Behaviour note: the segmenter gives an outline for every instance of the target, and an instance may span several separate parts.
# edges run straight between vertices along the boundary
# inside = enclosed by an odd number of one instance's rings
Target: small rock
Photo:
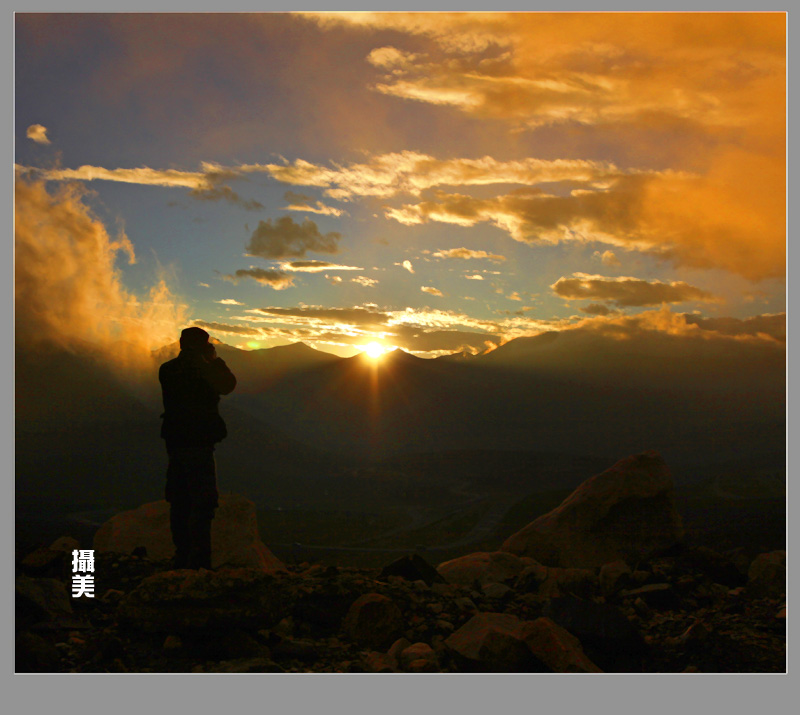
[[[273,659],[278,660],[297,660],[308,663],[314,662],[319,659],[319,653],[318,649],[314,643],[307,640],[290,638],[283,638],[276,643],[271,645],[270,652]]]
[[[621,560],[618,560],[605,564],[600,568],[599,579],[599,583],[601,591],[604,595],[609,595],[621,588],[627,587],[630,581],[631,569],[625,561]]]
[[[623,598],[641,598],[652,608],[668,610],[673,610],[680,607],[680,600],[670,584],[662,583],[664,584],[653,584],[630,590],[626,590],[620,591],[619,595]]]
[[[100,598],[102,602],[114,605],[118,604],[125,595],[123,591],[116,589],[108,588],[103,594]]]
[[[512,592],[511,588],[503,584],[497,583],[491,583],[483,586],[483,592],[486,597],[493,600],[500,600]]]
[[[376,593],[369,593],[361,596],[352,604],[343,622],[343,631],[356,643],[378,649],[384,648],[395,640],[405,627],[401,611],[395,603],[389,597]]]
[[[454,604],[460,611],[465,612],[470,612],[475,613],[478,611],[477,607],[473,601],[469,598],[465,597],[461,597],[454,600]]]
[[[786,593],[786,551],[775,551],[758,555],[749,567],[747,588],[748,593],[756,597],[781,596]]]
[[[439,668],[435,661],[423,659],[418,659],[410,663],[405,670],[409,673],[434,673],[439,672]]]
[[[433,667],[433,671],[427,670],[423,670],[418,672],[433,672],[438,669],[438,658],[431,646],[426,643],[418,642],[404,648],[400,653],[399,658],[399,662],[401,669],[409,671],[412,663],[419,661],[428,661]]]
[[[271,631],[283,637],[288,637],[292,635],[294,631],[295,625],[293,618],[290,616],[280,620]]]
[[[176,635],[168,635],[165,640],[162,646],[164,650],[176,650],[180,649],[183,645],[182,641],[180,637]]]
[[[421,580],[428,586],[438,583],[445,583],[445,578],[431,565],[422,557],[418,554],[413,554],[402,557],[384,567],[380,573],[379,578],[384,578],[390,576],[400,577],[408,581],[414,581]]]
[[[51,549],[46,547],[40,547],[24,556],[20,563],[20,567],[25,574],[36,577],[46,577],[60,579],[69,574],[70,559],[64,551]]]
[[[706,547],[700,546],[687,549],[680,558],[684,570],[698,570],[714,581],[729,587],[737,587],[745,584],[747,579],[743,575],[735,563],[729,558]]]
[[[633,607],[635,612],[642,618],[647,619],[652,615],[653,611],[645,602],[641,597],[637,597],[633,603]]]
[[[395,672],[395,668],[387,655],[376,651],[370,651],[364,660],[364,665],[366,672],[375,673],[388,673]]]
[[[602,672],[585,654],[578,639],[546,617],[541,617],[533,621],[524,623],[521,628],[521,636],[535,657],[555,673],[575,673]]]
[[[198,672],[239,673],[280,673],[286,671],[277,664],[268,658],[264,657],[255,657],[253,658],[241,658],[230,660],[221,661],[213,667],[209,667],[207,671],[195,671]]]
[[[67,536],[63,536],[56,539],[49,547],[51,550],[64,552],[72,556],[72,552],[81,548],[80,543],[77,539]]]
[[[515,582],[515,589],[522,592],[537,592],[542,584],[548,579],[549,568],[538,563],[534,563],[525,567],[519,574]]]

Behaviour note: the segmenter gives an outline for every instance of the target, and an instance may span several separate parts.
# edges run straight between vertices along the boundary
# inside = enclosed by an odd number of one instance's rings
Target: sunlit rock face
[[[520,556],[530,557],[546,565],[585,568],[599,566],[620,559],[636,560],[654,551],[670,547],[681,541],[683,534],[683,524],[674,504],[674,484],[667,465],[658,453],[650,451],[623,459],[604,472],[585,481],[556,509],[538,518],[505,541],[501,549]]]
[[[220,494],[219,505],[212,523],[212,568],[231,566],[255,568],[267,572],[283,571],[284,567],[282,563],[259,538],[255,506],[252,501],[235,494]],[[100,552],[107,551],[130,553],[139,546],[146,547],[148,557],[155,560],[172,558],[174,551],[169,522],[169,505],[165,500],[144,504],[136,509],[118,513],[99,528],[94,538],[94,549]]]

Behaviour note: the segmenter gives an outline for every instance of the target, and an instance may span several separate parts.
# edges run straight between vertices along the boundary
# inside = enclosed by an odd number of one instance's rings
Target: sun
[[[388,350],[384,346],[376,342],[372,342],[361,347],[362,353],[366,355],[373,360],[379,360]]]

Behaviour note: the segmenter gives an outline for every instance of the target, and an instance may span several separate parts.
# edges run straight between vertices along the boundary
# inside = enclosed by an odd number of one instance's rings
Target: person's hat
[[[180,338],[180,348],[199,348],[205,345],[209,342],[209,334],[204,330],[197,327],[190,327],[182,330]]]

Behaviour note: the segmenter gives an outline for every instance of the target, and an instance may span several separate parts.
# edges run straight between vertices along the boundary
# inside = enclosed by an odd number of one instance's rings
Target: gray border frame
[[[567,713],[596,711],[666,713],[697,712],[712,706],[726,713],[788,712],[792,674],[783,675],[600,675],[596,676],[486,675],[330,675],[326,674],[268,675],[30,674],[14,674],[13,637],[7,637],[2,651],[1,684],[14,712],[46,712],[61,708],[91,712],[140,712],[149,706],[157,711],[174,702],[201,712],[224,712],[232,707],[261,708],[284,713],[342,710],[350,712],[398,712],[438,710],[444,707],[460,712],[548,708]],[[48,1],[6,9],[12,68],[14,64],[14,12],[184,12],[328,10],[478,11],[488,9],[489,3],[421,2],[417,0],[388,4],[386,0],[337,3],[308,0],[298,5],[285,1],[236,3],[233,7],[204,0],[168,0],[113,4],[91,0],[68,4]],[[792,70],[788,49],[790,18],[787,4],[730,3],[677,0],[667,3],[619,1],[602,7],[584,0],[566,3],[550,2],[525,3],[513,0],[498,8],[510,11],[742,11],[787,13],[787,88],[789,100]],[[11,407],[3,437],[8,468],[7,491],[14,492],[13,411]],[[13,330],[13,242],[9,242],[9,257],[11,311],[3,313],[10,334]],[[3,593],[3,612],[11,617],[5,622],[13,635],[13,595],[9,586]],[[13,170],[8,170],[6,201],[8,222],[13,222]],[[9,514],[6,545],[13,544],[14,498],[5,500]],[[11,165],[14,157],[13,106],[6,116]],[[4,374],[14,378],[14,354],[10,348],[3,353]],[[791,203],[791,161],[787,161],[787,219]],[[790,230],[787,226],[787,277],[795,266],[788,245]],[[794,425],[792,400],[787,399],[788,435]],[[5,74],[9,97],[13,94],[14,71]],[[787,397],[791,397],[790,362],[787,342]],[[796,501],[795,488],[788,489],[787,511]],[[792,299],[787,284],[787,317],[791,328],[793,312],[788,309]],[[12,383],[2,387],[12,406]],[[788,641],[796,630],[789,619]],[[791,141],[787,140],[787,160],[791,160]],[[792,466],[787,445],[787,476]],[[790,594],[794,569],[789,565]],[[789,543],[796,533],[787,526]],[[13,573],[13,554],[6,564]],[[791,105],[787,101],[787,126]]]

